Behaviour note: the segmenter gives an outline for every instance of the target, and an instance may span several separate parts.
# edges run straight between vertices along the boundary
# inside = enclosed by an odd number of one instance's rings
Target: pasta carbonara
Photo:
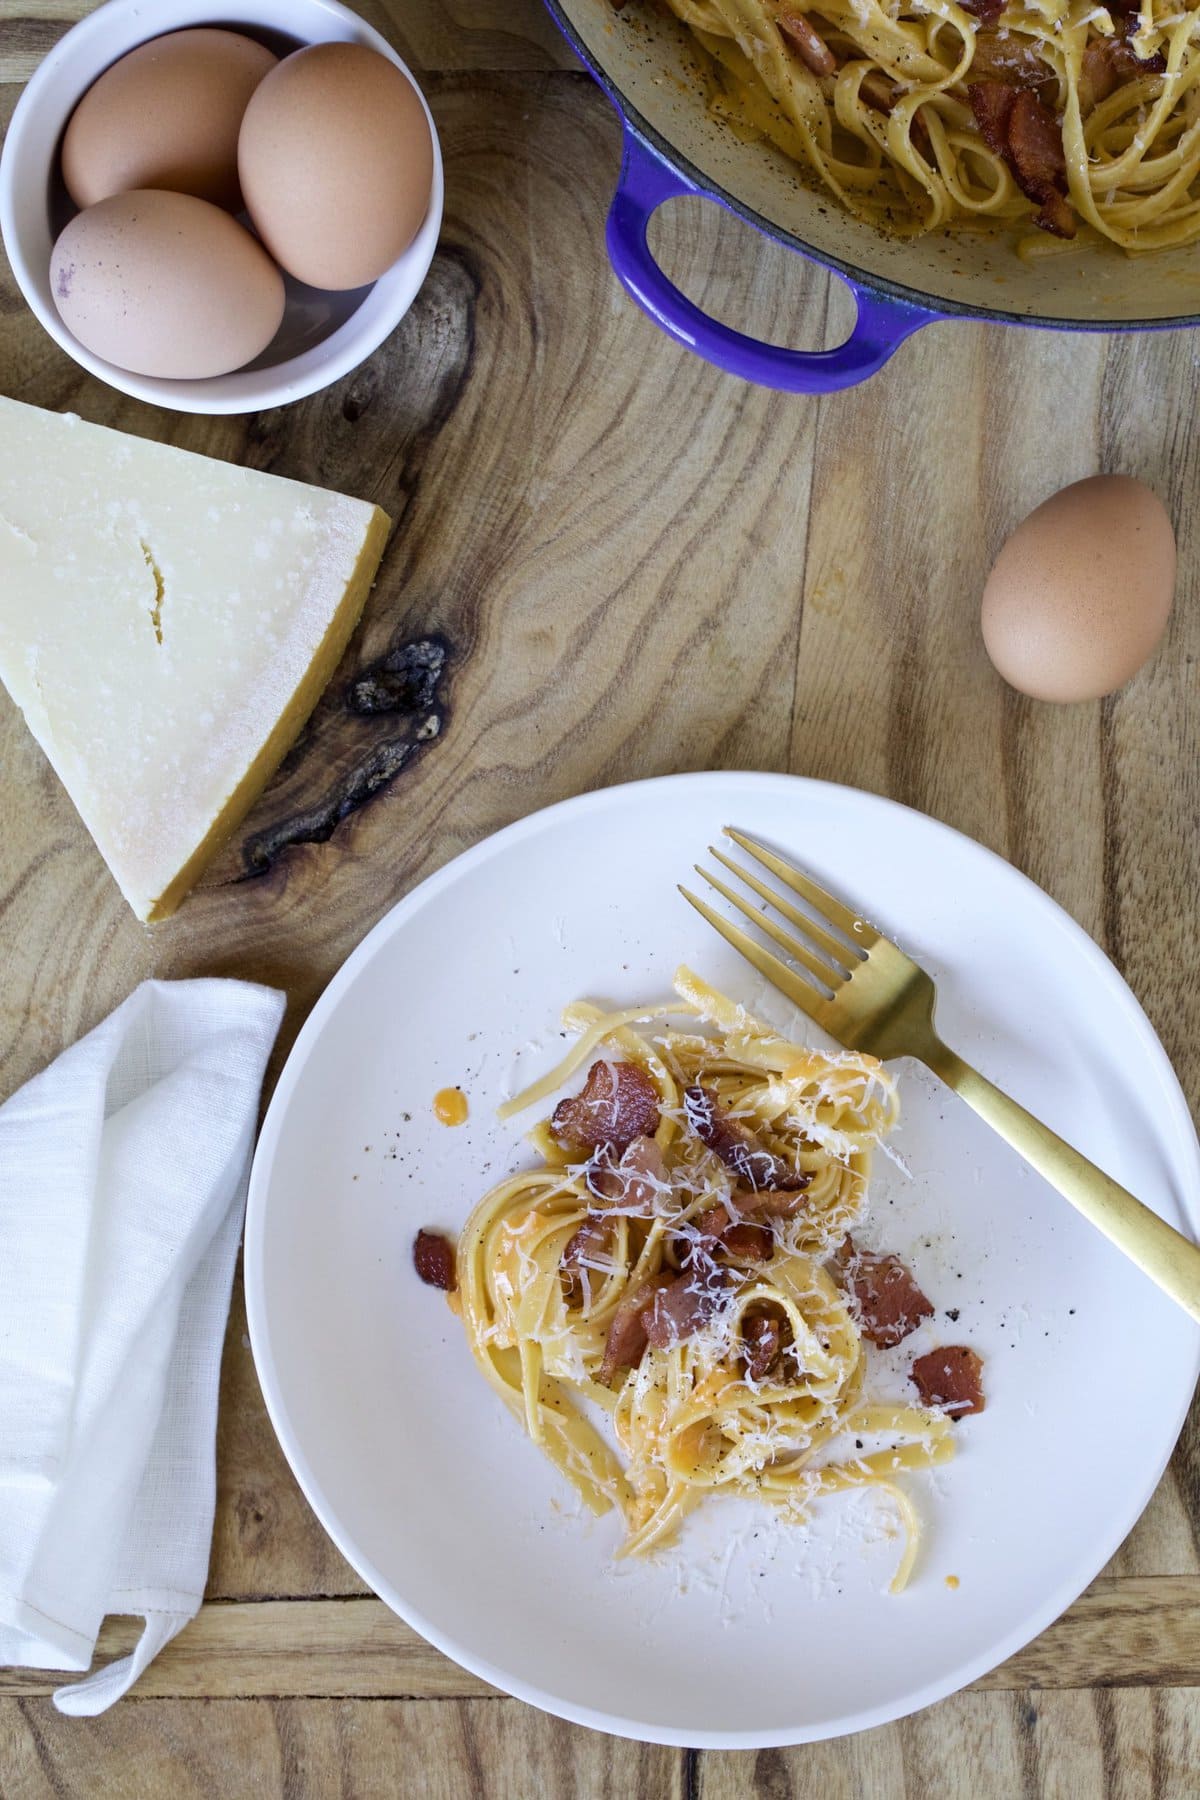
[[[1074,238],[1079,226],[1132,252],[1189,244],[1200,238],[1200,61],[1195,0],[951,0],[686,0],[665,0],[708,54],[711,108],[740,132],[763,136],[814,173],[850,212],[892,233],[911,235],[953,225],[1031,220],[1058,238]]]
[[[895,1344],[933,1310],[899,1259],[859,1252],[848,1234],[864,1212],[870,1153],[898,1116],[895,1086],[880,1064],[863,1054],[826,1055],[784,1040],[684,968],[668,1005],[611,1013],[577,1002],[563,1016],[579,1038],[563,1065],[503,1109],[506,1114],[546,1101],[587,1064],[585,1085],[531,1132],[541,1165],[501,1182],[477,1205],[458,1238],[456,1305],[475,1359],[487,1380],[592,1510],[619,1509],[627,1526],[624,1554],[639,1554],[670,1541],[691,1508],[716,1493],[757,1497],[800,1519],[817,1495],[867,1482],[888,1490],[903,1520],[906,1543],[894,1586],[904,1585],[916,1551],[919,1522],[896,1477],[952,1456],[952,1414],[977,1407],[954,1399],[949,1363],[935,1404],[875,1402],[867,1392],[864,1336]],[[425,1278],[453,1285],[447,1268]]]

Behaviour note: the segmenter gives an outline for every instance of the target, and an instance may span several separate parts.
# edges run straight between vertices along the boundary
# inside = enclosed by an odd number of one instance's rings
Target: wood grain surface
[[[1199,876],[1196,340],[1188,334],[1086,339],[957,323],[925,329],[866,387],[821,402],[773,395],[726,380],[675,349],[622,297],[603,260],[603,219],[618,164],[618,130],[606,102],[566,54],[538,0],[372,0],[362,8],[421,74],[444,143],[446,227],[429,282],[397,334],[361,369],[301,406],[242,419],[188,419],[127,400],[83,374],[41,331],[0,269],[1,387],[12,396],[378,500],[397,522],[364,622],[310,727],[249,821],[177,917],[150,931],[135,924],[20,718],[1,694],[0,1097],[10,1092],[151,975],[233,974],[284,986],[290,1005],[275,1068],[323,985],[371,925],[413,884],[480,836],[562,796],[631,777],[712,766],[791,770],[881,791],[943,819],[1007,856],[1050,892],[1114,956],[1161,1034],[1194,1108],[1200,1097],[1200,983],[1194,937]],[[256,1383],[239,1292],[230,1319],[223,1379],[210,1604],[115,1711],[95,1722],[59,1718],[42,1674],[0,1673],[0,1794],[3,1798],[210,1795],[784,1796],[1171,1796],[1200,1793],[1200,1412],[1194,1409],[1153,1503],[1102,1578],[1044,1637],[967,1693],[895,1726],[805,1750],[704,1755],[625,1744],[552,1720],[498,1695],[441,1658],[370,1597],[308,1512],[274,1440]],[[1004,689],[985,658],[977,629],[979,590],[1000,540],[1027,509],[1064,482],[1100,469],[1140,474],[1168,499],[1181,539],[1179,598],[1163,652],[1120,696],[1097,706],[1040,707]],[[722,316],[797,345],[835,343],[848,318],[840,287],[702,203],[679,203],[656,222],[656,250],[689,292]],[[87,6],[84,0],[0,0],[0,114],[6,120],[30,71]],[[347,697],[382,672],[392,676],[393,710],[364,714]],[[102,1654],[129,1646],[131,1629],[106,1626]]]

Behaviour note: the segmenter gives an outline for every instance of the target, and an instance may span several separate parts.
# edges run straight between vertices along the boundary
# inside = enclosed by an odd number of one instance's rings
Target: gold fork
[[[722,937],[825,1031],[848,1049],[862,1050],[884,1061],[907,1055],[924,1063],[1191,1316],[1200,1321],[1200,1249],[943,1044],[934,1027],[935,984],[928,974],[862,917],[786,860],[740,831],[725,827],[725,835],[807,904],[804,912],[753,873],[710,845],[710,854],[803,936],[795,936],[699,864],[695,870],[730,904],[785,951],[803,974],[681,886],[680,892]]]

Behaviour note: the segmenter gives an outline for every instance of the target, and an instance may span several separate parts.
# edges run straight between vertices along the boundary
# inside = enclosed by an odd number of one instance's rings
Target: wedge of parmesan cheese
[[[172,913],[215,850],[242,819],[280,762],[334,671],[358,619],[384,549],[390,522],[380,508],[342,495],[165,446],[0,398],[0,677],[61,780],[134,912],[145,921]]]

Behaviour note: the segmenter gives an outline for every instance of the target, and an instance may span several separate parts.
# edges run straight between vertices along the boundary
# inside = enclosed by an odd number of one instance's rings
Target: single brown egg
[[[57,239],[51,260],[51,293],[65,325],[89,351],[124,370],[169,379],[204,378],[231,372],[252,360],[267,347],[282,322],[285,301],[283,277],[253,236],[224,210],[192,196],[160,191],[140,191],[112,196],[77,214]]]
[[[1075,482],[1043,502],[1011,533],[994,565],[984,590],[981,623],[986,650],[999,673],[1016,689],[1035,698],[1063,702],[1089,701],[1115,691],[1140,669],[1160,643],[1170,617],[1176,573],[1176,545],[1172,525],[1162,501],[1147,485],[1127,475],[1102,475]]]
[[[238,132],[250,96],[278,59],[265,46],[236,32],[213,28],[196,28],[165,34],[140,45],[106,70],[80,100],[67,126],[62,148],[62,173],[75,205],[85,208],[112,195],[138,189],[162,189],[192,195],[237,212],[242,204],[237,172]]]
[[[305,48],[282,60],[256,90],[242,120],[238,157],[241,186],[253,224],[277,262],[296,279],[323,289],[348,290],[376,281],[413,241],[429,207],[433,174],[433,140],[421,99],[404,73],[383,56],[356,43],[326,43]]]

